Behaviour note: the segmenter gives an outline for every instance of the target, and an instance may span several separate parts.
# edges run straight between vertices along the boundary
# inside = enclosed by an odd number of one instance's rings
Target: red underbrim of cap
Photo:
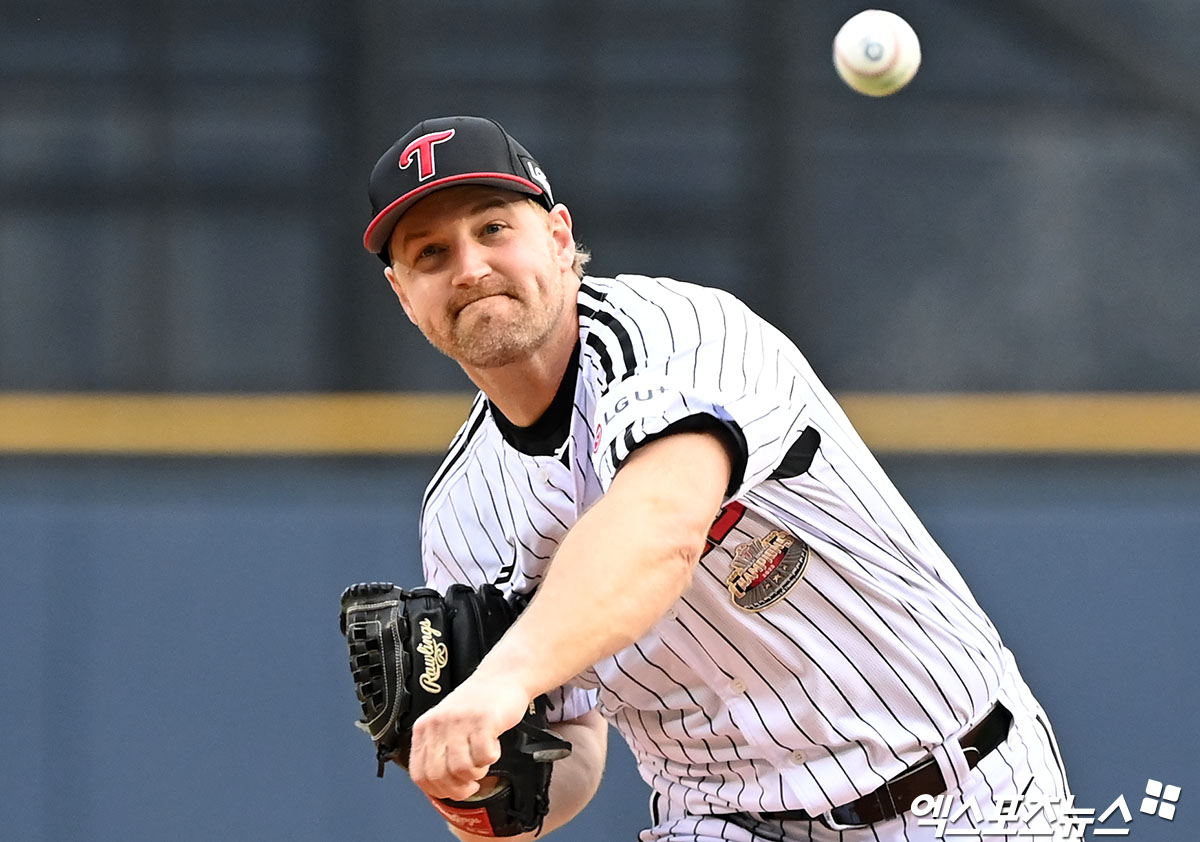
[[[424,184],[398,198],[381,211],[369,224],[364,234],[364,246],[371,253],[378,254],[382,251],[400,216],[413,204],[427,193],[442,188],[464,184],[480,184],[518,191],[540,196],[544,193],[543,189],[532,181],[508,173],[481,172],[453,175]]]

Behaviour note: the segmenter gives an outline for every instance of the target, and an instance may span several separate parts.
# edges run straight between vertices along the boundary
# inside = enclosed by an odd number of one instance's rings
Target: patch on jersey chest
[[[732,568],[725,582],[734,604],[746,611],[755,612],[760,611],[782,598],[802,577],[808,564],[810,548],[803,540],[779,530],[773,530],[767,535],[738,545],[733,552]]]

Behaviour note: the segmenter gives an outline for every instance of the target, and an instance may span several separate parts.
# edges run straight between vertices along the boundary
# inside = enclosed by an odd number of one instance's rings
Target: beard
[[[484,369],[506,366],[526,358],[545,343],[553,332],[564,307],[563,297],[539,296],[538,300],[531,301],[506,291],[497,291],[484,296],[476,296],[464,304],[451,306],[449,319],[440,326],[425,325],[423,331],[433,346],[465,367]],[[535,287],[541,294],[554,288],[540,283]]]

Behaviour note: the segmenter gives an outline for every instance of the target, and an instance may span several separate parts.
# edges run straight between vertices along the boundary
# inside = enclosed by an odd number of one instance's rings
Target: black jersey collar
[[[579,363],[580,345],[577,341],[555,396],[543,415],[529,426],[519,426],[507,419],[494,403],[489,400],[489,409],[496,424],[506,442],[520,452],[533,456],[553,455],[561,450],[570,433]]]

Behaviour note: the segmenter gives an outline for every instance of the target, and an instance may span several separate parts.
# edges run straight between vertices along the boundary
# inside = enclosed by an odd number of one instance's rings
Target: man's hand
[[[435,707],[423,714],[413,725],[408,771],[413,781],[430,797],[467,800],[480,791],[480,781],[487,776],[489,767],[501,757],[500,735],[520,722],[530,707],[530,697],[510,681],[496,680],[477,673],[466,680]]]
[[[360,723],[375,742],[379,776],[389,760],[411,768],[413,778],[431,797],[431,802],[461,836],[516,837],[543,829],[547,811],[553,764],[571,755],[571,744],[546,729],[548,700],[512,680],[508,664],[498,658],[499,671],[486,671],[472,678],[483,657],[511,625],[516,610],[495,586],[451,585],[444,595],[425,587],[408,592],[389,583],[360,583],[343,592],[340,627],[347,640],[351,671],[363,712]],[[480,780],[489,773],[497,779],[481,792]]]
[[[550,726],[555,733],[573,745],[571,756],[554,763],[554,773],[550,784],[549,811],[541,830],[508,838],[513,842],[535,842],[571,821],[591,801],[599,786],[606,761],[608,725],[596,710],[592,710],[577,719],[554,723]],[[477,836],[451,825],[449,829],[461,842],[494,842],[494,838]],[[484,779],[480,795],[487,791],[489,783],[498,779],[489,777]]]

